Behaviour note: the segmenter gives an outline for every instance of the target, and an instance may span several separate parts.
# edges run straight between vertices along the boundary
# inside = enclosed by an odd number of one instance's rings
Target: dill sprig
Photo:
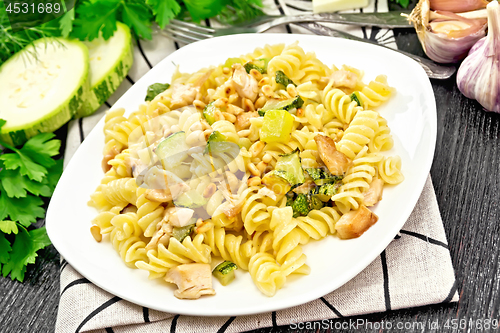
[[[14,32],[10,24],[3,2],[0,2],[0,65],[14,54],[33,42],[34,41],[40,38],[53,36],[58,34],[59,30],[57,27],[46,24],[36,27],[31,27],[21,31]]]

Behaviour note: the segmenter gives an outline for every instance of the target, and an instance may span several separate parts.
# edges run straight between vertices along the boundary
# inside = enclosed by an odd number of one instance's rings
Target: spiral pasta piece
[[[126,178],[122,178],[111,181],[105,185],[101,185],[102,193],[104,198],[110,205],[115,206],[122,206],[124,207],[128,204],[135,204],[137,199],[136,194],[137,188],[137,184],[135,178],[128,177]]]
[[[321,102],[324,106],[327,111],[324,116],[327,120],[329,118],[331,119],[336,118],[340,120],[343,124],[349,124],[355,116],[362,108],[345,93],[341,90],[336,88],[332,88],[332,81],[322,90]]]
[[[378,118],[378,113],[373,111],[359,111],[353,119],[348,128],[344,132],[341,140],[337,144],[337,150],[341,152],[351,159],[353,159],[374,137],[379,125],[377,120]]]
[[[233,234],[229,234],[225,232],[225,228],[215,226],[207,231],[204,235],[205,242],[211,249],[213,255],[233,262],[240,268],[244,270],[248,270],[248,265],[250,258],[253,254],[252,249],[252,241],[243,242],[243,237],[240,235],[236,236]]]
[[[381,179],[386,183],[394,185],[400,183],[405,179],[401,171],[401,158],[398,156],[392,156],[383,159],[379,162],[378,167],[379,174]]]
[[[275,259],[270,253],[260,252],[252,256],[249,262],[249,271],[254,283],[263,294],[270,297],[275,295],[278,290],[282,288],[286,281],[286,275],[281,269],[280,265],[277,264]]]
[[[145,237],[152,237],[156,230],[157,224],[163,219],[164,207],[158,202],[154,202],[147,199],[146,194],[147,189],[143,188],[138,188],[136,193],[137,199],[136,203],[137,207],[138,224],[141,228],[143,232]]]
[[[172,268],[181,264],[195,263],[210,263],[211,259],[210,254],[211,248],[203,243],[204,238],[202,234],[197,234],[192,241],[189,236],[184,239],[182,243],[173,237],[171,237],[167,249],[163,244],[159,243],[157,249],[152,249],[147,252],[147,258],[148,262],[145,260],[137,261],[135,264],[137,268],[149,271],[149,278],[151,279],[162,278],[170,268]]]

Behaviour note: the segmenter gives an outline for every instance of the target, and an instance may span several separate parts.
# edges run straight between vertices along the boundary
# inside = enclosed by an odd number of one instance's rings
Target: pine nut
[[[263,156],[262,161],[268,164],[272,161],[272,155],[271,155],[267,153]]]
[[[265,104],[267,100],[264,96],[260,96],[254,104],[254,107],[257,109],[262,108]]]
[[[256,164],[250,163],[248,163],[247,166],[247,168],[253,176],[260,176],[261,174],[260,172],[255,165]]]
[[[95,224],[91,226],[90,231],[93,237],[97,242],[101,242],[102,240],[101,228],[97,225],[96,226]]]
[[[248,179],[247,184],[249,186],[257,186],[261,185],[261,178],[259,176],[255,176]]]
[[[205,198],[209,198],[210,197],[215,193],[216,189],[216,185],[214,183],[210,183],[205,189],[203,193],[203,195]]]
[[[222,112],[223,115],[225,119],[226,120],[232,123],[236,122],[236,118],[233,114],[226,112]]]
[[[265,146],[265,143],[261,141],[256,141],[249,149],[249,150],[252,154],[253,158],[254,157],[258,156],[261,153]]]
[[[204,109],[206,106],[206,104],[200,100],[194,100],[193,103],[194,106],[199,109]]]
[[[265,170],[267,166],[267,163],[266,163],[262,161],[258,163],[256,167],[257,167],[257,168],[260,172],[261,174],[264,173]]]

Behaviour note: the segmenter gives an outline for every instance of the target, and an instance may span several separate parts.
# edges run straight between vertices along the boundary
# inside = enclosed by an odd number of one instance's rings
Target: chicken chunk
[[[156,231],[149,243],[145,246],[146,251],[157,248],[159,244],[163,244],[166,247],[168,247],[169,241],[173,231],[173,226],[163,219],[159,222],[156,227]]]
[[[189,264],[182,264],[171,269],[166,273],[165,280],[167,282],[177,284],[178,289],[174,291],[174,296],[180,299],[197,299],[203,295],[215,295],[215,291],[212,287],[211,272],[210,264],[194,263]]]
[[[180,83],[172,85],[172,96],[170,108],[173,110],[185,106],[190,105],[194,101],[199,90],[199,87],[196,87],[191,84],[178,84]]]
[[[356,75],[354,73],[347,71],[343,70],[339,70],[334,72],[333,72],[329,79],[333,81],[332,87],[343,87],[353,89],[356,87],[358,79]]]
[[[251,118],[255,118],[259,116],[257,111],[247,111],[249,112],[244,112],[240,114],[236,117],[235,127],[237,132],[238,131],[243,130],[249,128],[251,124],[250,121]]]
[[[334,175],[341,175],[345,173],[351,165],[352,161],[344,154],[336,150],[335,142],[330,137],[322,135],[316,135],[314,138],[317,144],[320,157],[330,172]]]
[[[167,189],[147,189],[145,193],[145,198],[150,201],[155,202],[165,203],[166,202],[172,201],[172,196],[171,192]]]
[[[383,180],[382,180],[378,178],[374,180],[373,180],[369,188],[364,194],[364,205],[368,207],[374,205],[382,199],[383,186],[384,184]]]
[[[347,239],[356,238],[360,236],[374,224],[378,221],[378,216],[376,215],[363,205],[357,210],[351,211],[345,214],[339,219],[335,225],[335,230],[336,228],[338,234],[341,239]]]
[[[183,227],[189,224],[190,221],[194,214],[194,210],[189,208],[176,207],[172,207],[167,209],[168,219],[171,224],[175,227]]]
[[[232,84],[235,89],[240,97],[248,99],[253,102],[257,99],[259,89],[257,80],[253,76],[249,75],[241,64],[234,64],[233,66],[234,70],[232,78]]]

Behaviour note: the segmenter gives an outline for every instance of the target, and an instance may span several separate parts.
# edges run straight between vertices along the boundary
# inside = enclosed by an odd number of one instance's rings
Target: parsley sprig
[[[45,215],[44,200],[40,197],[51,197],[62,171],[62,159],[55,161],[52,157],[59,154],[61,142],[52,138],[56,135],[49,133],[42,133],[30,139],[20,148],[13,147],[1,141],[0,145],[5,148],[0,154],[0,272],[5,277],[10,274],[11,278],[23,281],[27,265],[35,262],[37,251],[49,245],[50,241],[46,233],[45,226],[37,229],[28,228],[34,223]],[[0,129],[5,124],[4,120],[0,119]]]
[[[208,18],[217,17],[222,23],[232,24],[251,19],[262,14],[262,0],[84,0],[76,3],[76,14],[68,12],[60,18],[60,26],[62,35],[66,37],[70,36],[85,40],[91,40],[98,37],[101,32],[104,39],[110,38],[116,29],[116,22],[120,21],[129,26],[137,37],[145,39],[152,39],[152,25],[155,21],[163,29],[170,20],[177,17],[198,22]]]

